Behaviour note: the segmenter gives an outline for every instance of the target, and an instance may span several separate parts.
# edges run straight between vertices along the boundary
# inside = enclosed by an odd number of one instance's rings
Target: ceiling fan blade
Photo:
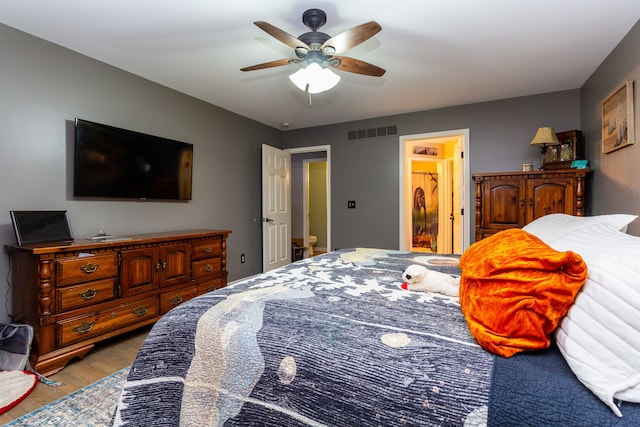
[[[332,60],[340,60],[334,67],[342,71],[371,76],[379,77],[385,74],[386,70],[372,64],[359,60],[347,57],[333,57]]]
[[[266,22],[262,21],[255,21],[254,24],[270,35],[283,43],[288,46],[294,49],[301,47],[307,49],[305,50],[310,50],[310,47],[305,43],[295,37],[276,27]]]
[[[356,46],[369,39],[381,30],[381,26],[376,21],[371,21],[340,33],[324,42],[321,48],[325,53],[330,55],[343,52]],[[329,52],[324,51],[328,48],[333,48],[333,50]]]
[[[290,64],[293,60],[289,59],[282,59],[278,60],[272,61],[265,63],[259,64],[243,68],[241,68],[241,71],[250,71],[281,66]]]

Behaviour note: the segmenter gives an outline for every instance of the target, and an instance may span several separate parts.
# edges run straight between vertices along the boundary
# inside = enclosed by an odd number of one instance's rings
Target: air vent
[[[347,138],[349,141],[359,139],[366,139],[379,137],[383,137],[393,135],[397,135],[397,125],[388,125],[390,126],[379,127],[375,128],[363,129],[348,131]]]

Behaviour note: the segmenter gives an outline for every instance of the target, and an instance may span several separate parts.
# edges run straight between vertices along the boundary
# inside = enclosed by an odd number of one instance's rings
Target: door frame
[[[459,184],[460,192],[458,199],[462,219],[462,251],[466,250],[470,245],[471,229],[471,211],[466,205],[466,200],[468,197],[466,181],[470,175],[469,142],[469,128],[453,130],[399,136],[399,250],[411,250],[411,242],[407,240],[406,232],[409,219],[406,218],[406,203],[408,203],[406,183],[411,183],[411,153],[408,152],[408,148],[417,140],[423,141],[428,140],[434,140],[428,142],[436,142],[437,140],[458,138],[462,140],[461,155],[460,161],[462,165]]]
[[[303,179],[304,183],[303,188],[303,225],[304,235],[303,237],[305,248],[309,247],[308,237],[310,234],[310,197],[311,195],[309,191],[310,182],[309,165],[311,163],[320,163],[322,162],[327,163],[327,158],[309,158],[303,160]],[[328,229],[324,236],[324,240],[327,241],[328,237]],[[328,183],[325,173],[325,187]],[[328,205],[326,213],[328,216]]]
[[[312,146],[284,149],[292,155],[314,152],[326,152],[327,172],[326,176],[327,182],[327,228],[327,251],[331,251],[331,154],[330,145],[322,145],[318,146]],[[308,238],[308,219],[303,217],[303,227],[306,231],[304,237],[303,235],[305,249],[309,245]],[[305,202],[308,196],[306,193],[307,189],[305,184],[304,192]],[[305,215],[308,210],[308,206],[305,206]]]

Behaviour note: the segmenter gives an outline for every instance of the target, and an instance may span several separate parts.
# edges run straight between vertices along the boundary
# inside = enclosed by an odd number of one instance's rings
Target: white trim
[[[408,151],[411,144],[415,140],[451,138],[459,137],[463,140],[463,148],[464,158],[460,159],[463,165],[463,171],[460,184],[460,208],[464,210],[463,223],[463,251],[467,249],[470,245],[471,227],[471,212],[466,203],[468,196],[466,192],[467,186],[465,181],[470,177],[469,160],[469,129],[459,129],[446,131],[407,135],[399,136],[399,143],[399,242],[398,246],[400,250],[411,250],[405,246],[410,239],[407,240],[407,221],[405,209],[406,201],[410,199],[406,192],[411,190],[406,184],[407,178],[407,171],[411,172],[411,167],[412,153]]]

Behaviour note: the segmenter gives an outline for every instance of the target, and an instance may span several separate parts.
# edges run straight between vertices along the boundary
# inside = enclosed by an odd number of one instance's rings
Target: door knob
[[[272,223],[274,222],[274,220],[269,218],[262,218],[262,220],[263,222]]]

